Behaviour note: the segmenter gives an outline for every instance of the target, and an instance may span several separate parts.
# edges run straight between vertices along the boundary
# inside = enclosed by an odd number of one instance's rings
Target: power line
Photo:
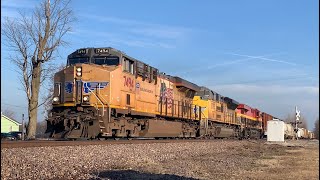
[[[3,105],[11,106],[12,107],[21,108],[28,109],[28,107],[26,106],[22,106],[16,105],[5,103],[1,103],[1,107]],[[38,109],[43,110],[45,110],[44,107],[40,107],[42,106],[38,107]]]
[[[1,107],[3,104],[5,105],[15,107],[24,108],[28,108],[26,106],[22,106],[10,104],[6,103],[1,103]]]

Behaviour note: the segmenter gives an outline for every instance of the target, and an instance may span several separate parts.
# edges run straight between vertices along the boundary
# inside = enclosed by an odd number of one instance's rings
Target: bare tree
[[[304,116],[302,114],[299,119],[300,124],[298,124],[299,129],[300,128],[304,128],[307,129],[307,122]],[[294,114],[288,114],[284,121],[288,123],[292,123],[295,122],[296,118]]]
[[[20,18],[16,19],[12,19],[6,18],[2,26],[2,34],[6,39],[6,45],[12,50],[12,54],[9,55],[11,60],[18,68],[18,72],[21,74],[20,79],[28,101],[28,116],[29,122],[27,128],[27,139],[34,139],[36,132],[38,107],[44,103],[39,103],[39,94],[41,86],[48,77],[47,72],[51,70],[47,65],[49,61],[53,60],[59,47],[67,44],[63,39],[67,32],[71,31],[71,25],[74,20],[73,11],[69,8],[70,4],[70,0],[55,0],[50,4],[50,0],[46,0],[36,6],[31,16],[27,16],[25,13],[20,13]]]
[[[14,120],[15,120],[16,116],[16,113],[13,111],[7,108],[3,110],[2,113],[3,114],[8,117]]]
[[[319,117],[315,122],[314,126],[315,124],[315,126],[313,131],[315,135],[315,138],[318,139],[319,139]]]

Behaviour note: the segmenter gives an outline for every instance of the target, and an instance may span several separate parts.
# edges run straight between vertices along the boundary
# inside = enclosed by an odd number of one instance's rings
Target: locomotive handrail
[[[102,116],[104,116],[104,104],[103,103],[97,95],[88,87],[87,83],[85,83],[86,88],[93,94],[94,94],[94,95],[97,99],[102,105]]]
[[[203,112],[201,110],[201,114],[203,114],[204,118],[207,119],[207,118]]]
[[[103,100],[108,106],[109,107],[110,107],[109,102],[106,101],[103,97],[102,95],[101,97]],[[98,95],[100,95],[100,84],[99,82]]]
[[[108,102],[104,99],[102,95],[101,96],[101,97],[106,104],[107,104],[109,108],[108,113],[108,120],[110,123],[111,117],[111,108],[109,102]],[[100,92],[100,84],[99,82],[98,95],[102,94]],[[110,87],[110,92],[109,96],[111,96],[111,89]]]
[[[208,119],[202,111],[200,110],[201,113],[204,117],[205,123],[206,121],[205,126],[205,134],[207,134],[208,124]],[[201,119],[200,120],[201,122]]]

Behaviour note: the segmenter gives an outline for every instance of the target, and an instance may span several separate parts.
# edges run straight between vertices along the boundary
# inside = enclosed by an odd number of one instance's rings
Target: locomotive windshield
[[[115,56],[100,57],[100,56],[98,57],[94,57],[94,63],[100,65],[115,65],[115,66],[119,65],[119,57]]]
[[[69,63],[67,64],[71,65],[79,63],[89,63],[89,58],[85,57],[87,58],[83,57],[79,57],[77,58],[69,58]]]

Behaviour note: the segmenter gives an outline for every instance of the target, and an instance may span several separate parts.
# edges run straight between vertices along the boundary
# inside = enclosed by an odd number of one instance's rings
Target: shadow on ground
[[[155,174],[142,172],[130,170],[113,170],[109,171],[105,171],[98,173],[91,174],[97,177],[91,179],[101,179],[120,180],[130,180],[134,179],[143,180],[197,180],[193,178],[188,178],[186,177],[169,174]]]

